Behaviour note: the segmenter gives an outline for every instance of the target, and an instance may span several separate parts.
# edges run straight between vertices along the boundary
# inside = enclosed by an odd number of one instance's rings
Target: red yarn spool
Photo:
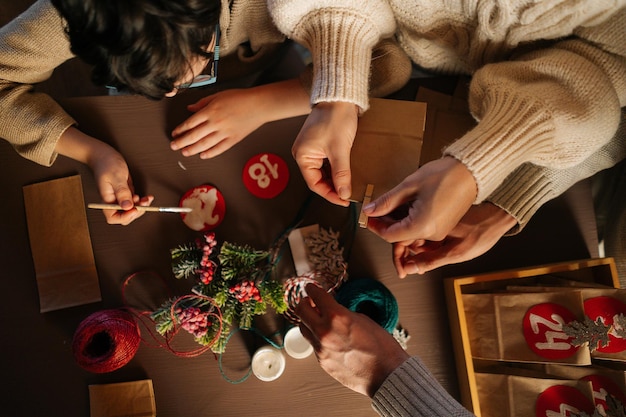
[[[124,310],[105,310],[91,314],[80,323],[74,335],[72,347],[75,359],[82,368],[93,373],[104,373],[116,370],[127,364],[135,356],[141,341],[140,330],[137,322],[132,314]]]

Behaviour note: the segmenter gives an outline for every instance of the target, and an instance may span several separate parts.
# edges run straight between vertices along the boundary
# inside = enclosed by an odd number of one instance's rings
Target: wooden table
[[[3,354],[0,363],[4,382],[0,397],[1,415],[10,416],[80,417],[89,415],[88,385],[149,378],[153,380],[158,417],[203,416],[374,416],[369,399],[344,388],[321,370],[313,356],[299,360],[288,357],[284,375],[275,382],[261,382],[252,376],[238,385],[226,381],[220,373],[216,359],[210,352],[195,358],[180,358],[165,350],[143,344],[132,361],[122,369],[106,374],[90,374],[77,365],[71,351],[72,336],[78,324],[92,312],[123,306],[121,292],[124,279],[135,272],[149,270],[161,275],[174,292],[181,295],[189,291],[191,283],[174,280],[170,268],[169,249],[197,238],[198,234],[185,226],[178,215],[150,213],[127,227],[107,225],[100,211],[88,210],[87,215],[102,294],[102,302],[40,314],[34,269],[29,244],[22,192],[23,185],[80,173],[86,202],[101,201],[90,170],[61,156],[51,169],[42,167],[18,157],[6,142],[0,142],[0,188],[5,196],[0,208],[1,317],[0,336]],[[187,159],[169,149],[169,131],[187,116],[184,104],[196,100],[193,93],[158,102],[127,96],[78,98],[65,101],[64,106],[79,121],[81,129],[116,146],[127,159],[138,191],[156,195],[155,205],[176,205],[185,191],[200,184],[213,183],[222,191],[227,205],[227,216],[216,232],[220,239],[266,249],[294,218],[309,193],[290,154],[290,146],[304,119],[296,118],[265,125],[228,152],[212,160]],[[424,276],[398,280],[391,259],[391,246],[368,231],[357,227],[348,260],[350,277],[371,277],[380,280],[394,293],[399,303],[400,323],[411,335],[408,352],[420,356],[446,389],[458,397],[454,362],[443,291],[443,277],[597,256],[597,245],[594,239],[595,226],[588,183],[582,183],[562,197],[545,206],[521,235],[503,240],[491,252],[469,263],[442,268]],[[288,162],[291,176],[287,189],[275,199],[264,200],[253,196],[244,187],[240,174],[248,158],[260,152],[273,152]],[[350,210],[334,206],[316,197],[307,211],[303,225],[317,223],[349,235]],[[224,358],[224,371],[232,380],[241,377],[247,370],[250,354],[262,340],[237,335],[232,338]],[[146,304],[159,305],[159,284],[144,282]],[[265,327],[281,329],[280,318],[267,316]]]

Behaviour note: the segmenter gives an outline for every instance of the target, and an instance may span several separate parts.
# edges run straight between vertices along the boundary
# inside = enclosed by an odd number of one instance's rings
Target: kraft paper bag
[[[24,186],[23,190],[30,243],[35,270],[40,302],[40,312],[46,312],[99,301],[101,297],[99,284],[86,216],[82,187],[80,176],[72,176]]]
[[[532,378],[520,376],[479,373],[475,375],[478,394],[478,401],[482,417],[559,416],[567,416],[582,412],[592,415],[594,411],[593,393],[591,383],[586,381]]]
[[[513,294],[502,293],[498,294],[466,294],[462,296],[468,331],[471,353],[474,358],[518,362],[527,362],[544,363],[548,362],[587,365],[591,363],[590,351],[586,345],[575,347],[570,342],[572,338],[563,332],[563,324],[584,320],[582,297],[579,291],[556,292]]]
[[[588,380],[592,382],[593,388],[597,402],[606,402],[606,395],[610,394],[626,406],[626,372],[623,370],[612,369],[608,367],[598,365],[586,366],[577,366],[550,364],[544,364],[544,372],[552,377],[576,380]],[[606,403],[601,406],[606,406]]]
[[[602,323],[593,327],[591,333],[597,332],[598,336],[602,333],[603,338],[598,340],[605,340],[593,346],[589,346],[592,358],[599,359],[626,362],[626,289],[612,288],[592,288],[537,286],[509,286],[508,291],[526,292],[531,293],[574,291],[580,291],[582,298],[585,315],[592,321]]]
[[[90,417],[156,417],[156,407],[152,381],[151,379],[136,381],[107,384],[93,385],[89,385],[90,411]]]
[[[412,101],[385,99],[370,99],[370,107],[359,120],[357,132],[351,153],[352,191],[351,200],[357,202],[363,202],[366,196],[366,189],[369,184],[373,185],[373,191],[369,198],[373,200],[396,186],[406,177],[418,169],[426,119],[426,104]]]

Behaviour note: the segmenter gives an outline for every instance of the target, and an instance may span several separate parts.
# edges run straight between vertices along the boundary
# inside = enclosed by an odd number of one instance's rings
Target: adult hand
[[[100,151],[97,157],[93,158],[89,161],[89,165],[94,173],[103,201],[107,203],[118,203],[122,208],[122,210],[103,210],[107,223],[115,224],[127,225],[141,216],[146,212],[135,209],[135,205],[145,206],[149,206],[155,198],[152,196],[141,197],[133,192],[133,186],[128,167],[124,159],[117,151],[107,146]]]
[[[292,153],[309,188],[332,203],[348,207],[351,193],[350,153],[357,129],[358,115],[358,107],[352,103],[340,102],[326,102],[315,105],[300,131],[292,148]],[[331,166],[329,173],[325,162]]]
[[[437,241],[443,240],[458,223],[472,205],[477,193],[476,183],[470,171],[459,161],[451,157],[445,157],[426,164],[407,177],[397,186],[362,209],[368,216],[368,228],[389,242],[394,242],[428,240]]]
[[[174,139],[170,145],[172,150],[181,150],[182,156],[190,156],[199,154],[202,159],[212,158],[224,152],[242,140],[266,121],[264,114],[267,108],[264,104],[257,101],[257,97],[251,89],[229,89],[203,98],[197,102],[186,107],[194,114],[173,130],[172,135]]]
[[[445,265],[463,262],[477,257],[483,254],[493,247],[504,234],[517,224],[516,219],[501,208],[488,202],[477,205],[473,205],[443,241],[409,240],[395,243],[393,249],[393,255],[395,267],[400,278],[404,278],[408,274],[422,274]]]
[[[367,316],[349,310],[336,302],[333,297],[317,285],[310,284],[306,286],[307,295],[295,309],[302,322],[300,328],[303,335],[313,346],[320,365],[327,373],[345,386],[359,393],[372,397],[388,376],[410,356],[389,333]]]

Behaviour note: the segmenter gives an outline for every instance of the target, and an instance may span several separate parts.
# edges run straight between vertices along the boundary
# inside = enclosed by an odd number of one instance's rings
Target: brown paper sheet
[[[418,102],[386,99],[370,99],[370,109],[360,118],[357,132],[351,154],[352,186],[352,194],[350,200],[358,202],[363,202],[368,184],[374,184],[372,200],[393,188],[419,167],[420,156],[426,116],[426,104]]]
[[[151,379],[135,381],[107,384],[93,385],[89,385],[90,411],[90,417],[156,417],[156,407],[152,381]]]
[[[428,109],[421,155],[420,165],[439,158],[442,156],[442,150],[475,126],[476,122],[470,114],[467,108],[467,101],[456,96],[451,96],[425,88],[419,88],[416,98],[417,101],[427,103]]]
[[[40,311],[45,312],[100,301],[101,295],[85,210],[82,186],[80,176],[73,176],[24,186],[23,191],[31,250],[34,263],[40,301]]]

